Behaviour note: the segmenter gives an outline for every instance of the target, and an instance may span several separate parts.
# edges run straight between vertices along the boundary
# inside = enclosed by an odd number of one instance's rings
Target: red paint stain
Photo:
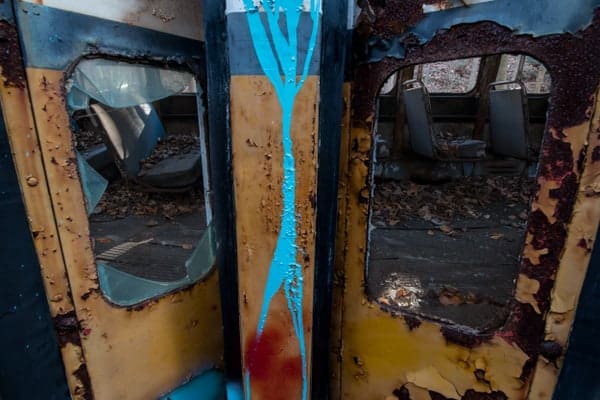
[[[252,336],[247,340],[245,351],[246,366],[250,376],[250,385],[252,392],[252,399],[280,400],[285,399],[300,399],[302,388],[302,362],[297,350],[297,340],[293,332],[288,332],[284,326],[278,329],[267,326],[260,337]],[[289,356],[289,346],[294,346],[293,356]]]

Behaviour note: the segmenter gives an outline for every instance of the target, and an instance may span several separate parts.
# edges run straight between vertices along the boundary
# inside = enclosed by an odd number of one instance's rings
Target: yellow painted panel
[[[23,68],[22,71],[11,70],[12,77],[22,74],[22,81],[13,84],[7,79],[0,87],[0,100],[19,182],[25,205],[33,242],[39,259],[46,295],[49,300],[50,315],[55,319],[71,314],[75,310],[70,296],[66,295],[69,291],[59,238],[53,216],[50,195],[46,183],[46,176],[43,165],[41,151],[34,122],[29,94],[25,80],[25,71],[23,67],[15,63],[12,68]],[[72,344],[60,348],[72,397],[76,399],[82,399],[83,383],[80,377],[72,374],[80,368],[83,357],[80,344]]]
[[[108,303],[99,291],[82,188],[78,176],[63,92],[63,72],[31,68],[27,70],[33,107],[52,203],[55,213],[55,222],[49,212],[45,212],[43,225],[57,225],[65,261],[68,280],[80,326],[79,333],[95,399],[104,400],[120,399],[143,400],[153,398],[174,388],[204,368],[221,365],[223,346],[218,280],[216,270],[206,280],[179,292],[145,304],[135,309],[118,308]],[[58,293],[67,298],[67,292]]]
[[[578,154],[587,147],[588,154],[580,179],[577,197],[572,219],[569,225],[564,254],[561,258],[551,299],[550,312],[546,319],[545,340],[555,342],[565,350],[574,320],[580,292],[585,279],[600,220],[600,202],[597,197],[600,192],[600,163],[594,160],[590,153],[600,145],[600,136],[596,133],[600,131],[600,102],[597,94],[593,109],[589,111],[592,116],[591,123],[587,121],[578,126],[565,130],[566,136],[570,138],[573,154]],[[552,362],[541,356],[538,361],[529,396],[533,400],[548,400],[552,398],[564,357]]]
[[[269,80],[263,76],[232,76],[231,81],[231,115],[238,257],[242,347],[244,354],[244,368],[249,370],[253,399],[290,399],[301,398],[302,386],[302,367],[301,352],[294,328],[288,301],[281,287],[271,302],[262,334],[256,335],[263,305],[266,282],[281,227],[282,203],[283,160],[281,111],[277,97]],[[291,131],[296,172],[295,211],[297,218],[297,263],[302,266],[303,280],[300,284],[303,288],[302,313],[306,360],[310,364],[314,261],[316,173],[319,77],[308,77],[295,102]]]
[[[372,144],[371,121],[353,121],[349,141],[355,145],[349,150],[346,181],[340,185],[347,191],[340,204],[346,204],[344,222],[339,225],[338,240],[343,240],[343,267],[336,272],[342,277],[343,309],[341,323],[341,397],[349,399],[389,399],[395,390],[408,391],[413,398],[426,398],[430,390],[452,399],[460,399],[469,391],[485,393],[501,391],[510,399],[550,399],[559,370],[557,366],[541,357],[537,360],[529,360],[529,356],[513,342],[515,333],[501,329],[475,343],[461,343],[444,336],[449,331],[442,324],[414,318],[406,318],[383,311],[377,303],[367,298],[364,287],[365,261],[367,246],[370,153]],[[546,320],[546,339],[565,346],[600,218],[598,203],[600,164],[588,157],[581,176],[578,196],[552,295],[551,311]],[[583,150],[597,148],[599,139],[596,134],[600,126],[600,114],[597,103],[593,121],[586,121],[580,125],[557,131],[550,128],[549,133],[553,138],[569,144],[573,158],[577,160]],[[561,187],[561,182],[540,177],[538,195],[532,205],[532,210],[540,212],[551,223],[556,222],[555,212],[559,204],[551,191]],[[541,308],[537,298],[541,283],[523,273],[518,278],[515,299],[541,315]],[[533,237],[530,233],[527,237],[523,257],[535,267],[549,250],[534,248]],[[527,380],[521,376],[528,361],[537,363],[537,368]],[[573,173],[580,174],[575,164]]]

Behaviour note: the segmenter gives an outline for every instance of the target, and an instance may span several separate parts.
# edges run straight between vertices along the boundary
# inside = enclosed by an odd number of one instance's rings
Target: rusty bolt
[[[32,187],[34,187],[38,185],[39,183],[38,179],[32,176],[31,176],[27,178],[27,184]]]
[[[540,354],[550,361],[553,362],[562,355],[563,349],[561,345],[555,341],[543,341],[540,346]]]

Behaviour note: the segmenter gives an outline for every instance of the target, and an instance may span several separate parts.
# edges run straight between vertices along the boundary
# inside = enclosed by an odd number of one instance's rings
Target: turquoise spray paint
[[[317,38],[321,0],[310,0],[310,14],[312,21],[312,30],[301,74],[298,74],[298,46],[297,29],[303,9],[303,0],[260,0],[272,40],[269,40],[259,9],[253,0],[244,0],[250,32],[257,57],[261,67],[275,89],[282,112],[283,169],[284,173],[282,186],[283,206],[280,232],[269,271],[257,332],[258,340],[263,332],[270,304],[274,295],[283,287],[292,318],[294,330],[299,342],[302,365],[302,376],[303,380],[302,399],[307,399],[307,364],[302,311],[303,289],[303,281],[302,266],[297,263],[297,221],[295,211],[296,176],[291,127],[295,100],[307,77]],[[245,370],[246,399],[250,400],[250,371]],[[282,14],[285,18],[286,34],[280,29],[279,20]]]

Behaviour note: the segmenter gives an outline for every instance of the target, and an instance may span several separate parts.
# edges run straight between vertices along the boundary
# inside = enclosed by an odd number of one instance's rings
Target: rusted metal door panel
[[[337,273],[344,288],[337,294],[341,300],[341,399],[484,399],[551,399],[564,353],[600,217],[597,192],[598,180],[598,97],[600,27],[597,3],[582,2],[575,10],[567,10],[558,2],[454,2],[451,8],[435,7],[437,2],[369,1],[363,3],[354,46],[361,60],[353,70],[351,127],[348,134],[347,180],[340,186],[345,192],[345,221],[340,222],[338,240],[343,240],[344,260]],[[368,249],[368,229],[371,179],[370,174],[376,99],[379,89],[390,74],[405,66],[454,58],[526,52],[543,62],[552,76],[553,89],[537,179],[537,192],[531,206],[518,278],[508,318],[502,327],[491,332],[480,332],[392,310],[368,296],[365,290],[365,266]]]
[[[7,101],[20,104],[6,105],[6,120],[36,248],[42,267],[42,273],[73,399],[142,399],[155,398],[173,389],[204,369],[220,365],[223,351],[218,276],[215,270],[205,279],[173,293],[127,308],[113,305],[103,295],[99,287],[83,191],[79,177],[65,98],[65,73],[82,56],[107,56],[142,62],[174,63],[189,68],[201,79],[203,57],[199,26],[193,22],[202,20],[198,3],[184,2],[162,6],[149,2],[136,2],[130,11],[138,14],[132,19],[120,13],[103,15],[118,8],[84,9],[86,2],[54,2],[47,6],[18,1],[15,5],[26,68],[18,90],[11,89]],[[10,112],[17,107],[20,115]]]

